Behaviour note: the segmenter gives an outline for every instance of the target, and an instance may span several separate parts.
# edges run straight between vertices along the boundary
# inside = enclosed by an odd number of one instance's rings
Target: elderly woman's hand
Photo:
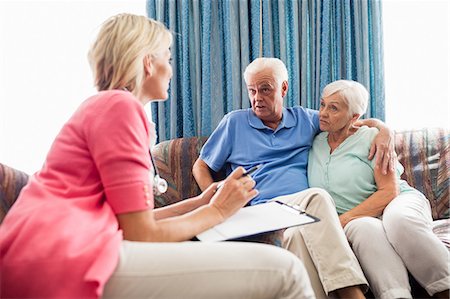
[[[254,187],[256,183],[250,176],[243,176],[244,168],[239,167],[223,181],[223,185],[219,188],[212,198],[209,204],[218,211],[223,221],[235,213],[259,193]],[[210,189],[208,188],[205,192]]]
[[[367,125],[370,127],[375,127],[379,129],[379,132],[373,141],[370,150],[369,154],[368,159],[371,160],[376,156],[376,167],[381,168],[383,174],[387,174],[388,171],[394,171],[396,162],[395,144],[394,131],[388,128],[383,122],[376,119],[366,119],[357,121],[354,125],[357,127],[363,125]]]
[[[346,213],[339,215],[339,220],[342,228],[346,228],[345,227],[350,221],[354,219],[355,218],[351,217]]]

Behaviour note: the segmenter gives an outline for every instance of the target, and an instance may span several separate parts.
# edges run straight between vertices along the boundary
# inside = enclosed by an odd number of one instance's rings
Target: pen
[[[249,175],[250,175],[262,166],[264,164],[259,164],[255,166],[244,172],[241,177],[243,177]],[[217,186],[216,190],[217,190],[223,186],[224,182],[223,180],[222,182],[220,182]]]

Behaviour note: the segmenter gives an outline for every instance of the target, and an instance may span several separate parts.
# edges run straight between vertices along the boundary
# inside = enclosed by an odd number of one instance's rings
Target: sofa
[[[441,128],[425,128],[417,130],[401,131],[395,133],[395,149],[399,160],[405,169],[402,178],[415,188],[422,192],[429,199],[432,209],[433,219],[449,219],[450,169],[450,130]],[[167,180],[169,187],[166,193],[156,197],[155,203],[158,207],[173,203],[199,194],[200,190],[192,174],[192,167],[208,137],[189,137],[164,141],[156,145],[152,151],[153,156],[161,177]],[[224,172],[212,174],[215,179],[221,179],[225,177]]]
[[[416,130],[400,131],[395,133],[395,147],[399,160],[406,169],[402,177],[412,186],[424,193],[431,203],[432,215],[435,221],[434,231],[450,249],[449,231],[450,227],[449,211],[450,187],[450,130],[442,128],[424,128]],[[155,207],[161,207],[199,194],[200,190],[192,174],[192,167],[199,154],[201,148],[208,137],[185,137],[161,142],[153,148],[152,153],[160,175],[167,180],[169,187],[167,193],[155,197]],[[0,163],[0,224],[8,211],[14,203],[22,188],[28,180],[28,174],[21,171]],[[250,239],[246,241],[255,241],[279,245],[280,232],[260,237],[256,240]],[[413,293],[416,299],[427,297],[426,293],[413,283]],[[217,181],[225,177],[225,172],[212,174]]]

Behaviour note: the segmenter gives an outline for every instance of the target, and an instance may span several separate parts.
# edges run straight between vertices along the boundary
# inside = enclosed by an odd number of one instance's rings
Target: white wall
[[[40,169],[53,140],[61,127],[83,100],[95,92],[91,73],[87,58],[87,52],[102,22],[109,17],[118,13],[126,12],[145,15],[145,0],[80,0],[76,1],[60,0],[46,1],[0,0],[0,162],[31,173]]]
[[[425,127],[450,127],[450,0],[421,0],[417,1],[405,0],[386,0],[382,2],[383,7],[384,43],[386,91],[386,123],[396,129],[409,129]]]

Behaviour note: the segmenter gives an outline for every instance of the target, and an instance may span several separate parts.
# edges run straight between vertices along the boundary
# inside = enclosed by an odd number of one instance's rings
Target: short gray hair
[[[283,82],[288,80],[288,72],[284,62],[277,58],[273,58],[261,57],[252,61],[246,68],[243,75],[246,83],[248,83],[249,76],[253,75],[262,71],[269,68],[273,70],[275,78],[279,85]]]
[[[361,116],[365,113],[368,105],[369,93],[365,87],[360,83],[355,81],[349,80],[338,80],[333,82],[326,85],[322,92],[322,98],[327,97],[333,94],[338,93],[346,103],[348,106],[350,115],[358,114]]]

